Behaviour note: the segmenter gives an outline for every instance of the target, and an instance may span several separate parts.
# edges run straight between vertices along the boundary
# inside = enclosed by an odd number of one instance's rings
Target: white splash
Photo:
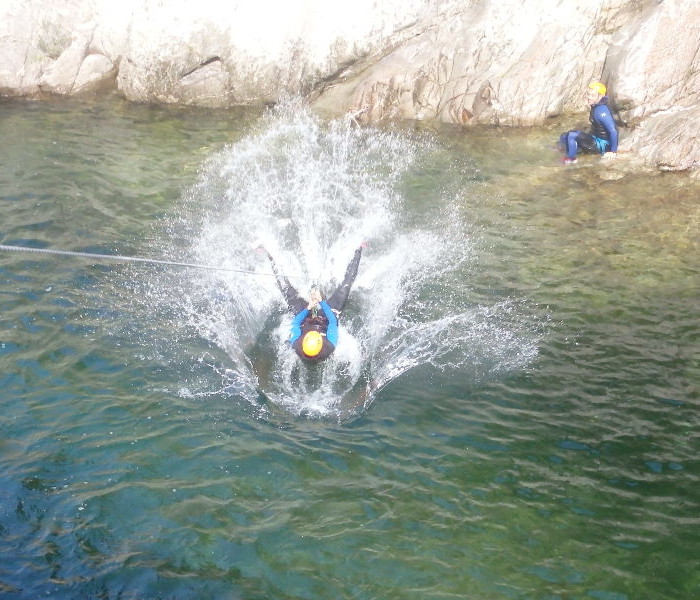
[[[475,363],[489,364],[487,369],[510,368],[526,362],[536,354],[536,344],[520,337],[511,328],[514,319],[503,319],[513,308],[508,301],[492,307],[474,306],[459,290],[459,273],[469,269],[472,261],[472,238],[451,197],[444,198],[440,209],[420,207],[420,199],[408,200],[400,190],[425,155],[433,151],[431,143],[414,136],[358,127],[348,118],[325,123],[294,102],[264,118],[259,132],[218,152],[203,165],[197,184],[188,191],[180,217],[169,226],[174,239],[180,239],[189,260],[259,273],[188,272],[189,280],[180,284],[187,292],[168,299],[177,304],[172,313],[181,316],[181,325],[190,328],[229,357],[230,365],[211,365],[223,381],[213,392],[223,389],[256,403],[265,397],[272,407],[295,414],[349,416],[365,409],[383,387],[413,367],[428,363],[439,369],[460,369]],[[321,365],[308,365],[299,359],[286,342],[291,321],[265,255],[254,250],[262,243],[304,297],[313,284],[329,296],[341,280],[355,249],[364,240],[368,241],[346,309],[341,317],[339,343],[333,355]]]

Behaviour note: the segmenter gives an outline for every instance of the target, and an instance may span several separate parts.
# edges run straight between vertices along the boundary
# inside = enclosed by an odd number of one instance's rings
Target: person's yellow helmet
[[[323,335],[317,331],[308,331],[305,335],[302,341],[302,349],[305,355],[311,357],[317,356],[321,351],[323,344]]]
[[[601,96],[605,96],[607,91],[606,86],[601,82],[595,81],[597,82],[591,82],[588,87],[593,90],[600,94]]]

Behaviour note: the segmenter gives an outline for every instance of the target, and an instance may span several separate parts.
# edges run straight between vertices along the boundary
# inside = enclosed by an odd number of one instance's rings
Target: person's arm
[[[328,321],[328,327],[326,333],[326,338],[335,346],[337,346],[338,336],[338,321],[336,315],[325,300],[322,300],[319,305]]]
[[[618,144],[618,133],[617,126],[613,117],[610,109],[606,104],[597,108],[595,116],[598,121],[606,130],[608,134],[610,146],[606,154],[612,153],[613,155],[617,152]]]
[[[303,309],[293,318],[292,323],[289,342],[292,344],[301,336],[301,325],[304,320],[309,314],[309,309]]]

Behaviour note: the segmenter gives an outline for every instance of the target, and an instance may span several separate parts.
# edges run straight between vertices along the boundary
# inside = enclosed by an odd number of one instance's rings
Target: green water
[[[471,363],[418,364],[389,382],[365,408],[346,416],[310,417],[281,406],[258,406],[221,384],[234,359],[214,339],[182,333],[173,304],[172,320],[150,313],[150,282],[167,280],[169,269],[15,253],[0,253],[0,598],[415,599],[673,600],[700,597],[700,494],[699,477],[700,339],[698,319],[700,300],[700,185],[681,175],[628,175],[622,160],[602,172],[593,158],[562,168],[551,147],[557,128],[522,131],[441,129],[433,132],[404,126],[396,135],[433,141],[395,186],[412,214],[439,214],[446,203],[456,208],[449,216],[470,231],[470,259],[420,292],[427,302],[447,302],[454,295],[482,307],[509,306],[496,314],[504,328],[487,330],[487,347],[473,349]],[[266,131],[265,118],[256,110],[215,112],[141,106],[105,99],[79,102],[0,102],[0,243],[151,257],[189,243],[182,228],[166,240],[205,161],[225,147]],[[370,272],[379,257],[369,251],[361,267]]]

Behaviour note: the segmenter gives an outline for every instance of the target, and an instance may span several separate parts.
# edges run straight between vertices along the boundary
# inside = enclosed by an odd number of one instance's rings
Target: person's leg
[[[353,258],[347,267],[344,279],[337,289],[327,301],[329,306],[336,311],[342,311],[349,295],[351,287],[357,275],[362,251],[362,246],[356,250]]]
[[[579,130],[573,130],[566,133],[565,144],[566,153],[568,159],[575,160],[578,152],[578,142],[579,136],[583,133]]]
[[[584,132],[580,132],[578,136],[577,141],[580,151],[588,153],[599,153],[600,151],[598,145],[594,136],[588,133]]]
[[[269,252],[266,251],[268,257],[270,261],[277,284],[287,304],[290,311],[295,314],[307,307],[307,301],[302,298],[299,293],[291,284],[288,279],[279,273],[277,266]]]

